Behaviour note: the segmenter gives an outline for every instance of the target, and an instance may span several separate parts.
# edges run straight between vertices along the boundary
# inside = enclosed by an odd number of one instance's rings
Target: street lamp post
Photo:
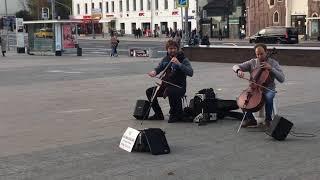
[[[9,26],[8,19],[8,15],[7,4],[7,0],[5,0],[5,7],[6,21],[6,40],[8,51],[9,49],[9,43],[8,36],[9,38],[8,33]]]
[[[56,1],[55,0],[51,0],[51,5],[52,9],[51,7],[52,11],[51,9],[52,16],[52,20],[56,19],[55,18],[55,5]]]
[[[156,34],[154,33],[155,31],[153,29],[153,6],[152,1],[154,0],[148,0],[150,3],[150,18],[151,16],[150,22],[150,26],[151,36],[153,33],[154,38]]]
[[[95,32],[93,18],[93,8],[92,4],[93,6],[92,0],[91,1],[91,19],[92,31],[92,35],[93,39],[97,38],[95,36]]]
[[[198,32],[200,31],[199,24],[200,17],[199,16],[199,0],[196,0],[196,30],[197,28],[196,34],[200,34]]]
[[[5,11],[6,17],[8,15],[7,6],[7,0],[5,0]]]

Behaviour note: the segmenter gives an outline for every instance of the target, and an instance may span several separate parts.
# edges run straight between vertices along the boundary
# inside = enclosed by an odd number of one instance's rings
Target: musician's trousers
[[[169,112],[170,116],[174,116],[178,117],[181,116],[183,110],[182,109],[182,98],[184,95],[186,91],[184,88],[178,88],[170,86],[171,87],[167,87],[166,91],[169,101],[170,106],[170,110]],[[157,97],[163,97],[163,92],[159,92],[156,97],[153,101],[151,106],[155,113],[156,114],[163,114],[158,102]],[[151,87],[146,90],[146,94],[150,102],[156,87]]]
[[[272,121],[273,102],[274,96],[275,98],[275,93],[271,91],[266,91],[262,94],[264,95],[265,105],[265,120],[268,121]],[[252,119],[254,119],[254,117],[252,113],[250,112],[247,113],[247,118]]]

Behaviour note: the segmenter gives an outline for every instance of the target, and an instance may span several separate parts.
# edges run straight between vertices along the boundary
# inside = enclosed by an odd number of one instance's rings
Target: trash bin
[[[78,47],[77,48],[77,56],[82,56],[82,48]]]
[[[56,51],[55,54],[55,56],[62,56],[62,51]]]

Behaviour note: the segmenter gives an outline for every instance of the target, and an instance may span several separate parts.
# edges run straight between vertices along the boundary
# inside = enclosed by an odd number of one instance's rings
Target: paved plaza
[[[145,89],[154,84],[154,80],[148,77],[146,73],[158,64],[159,58],[130,58],[123,56],[116,58],[105,57],[73,56],[36,56],[20,55],[9,53],[7,58],[0,57],[0,148],[0,180],[139,180],[198,180],[251,180],[255,179],[278,180],[320,180],[320,136],[309,138],[296,137],[289,135],[285,141],[277,141],[257,129],[241,129],[239,133],[236,132],[240,121],[229,119],[224,119],[202,126],[192,123],[167,123],[168,116],[165,121],[145,121],[142,127],[132,116],[137,99],[145,99]],[[282,66],[287,78],[284,84],[278,84],[277,102],[279,114],[294,123],[294,131],[319,134],[320,130],[319,114],[320,104],[319,86],[320,68],[289,66]],[[205,88],[214,88],[219,98],[228,99],[235,99],[248,84],[243,80],[238,79],[231,69],[233,64],[219,63],[191,62],[194,69],[194,77],[188,78],[187,93],[189,99],[199,90]],[[155,156],[147,153],[129,153],[119,148],[120,139],[127,127],[139,129],[154,127],[163,128],[171,149],[171,154]],[[168,100],[159,99],[164,112],[168,115],[169,105]]]

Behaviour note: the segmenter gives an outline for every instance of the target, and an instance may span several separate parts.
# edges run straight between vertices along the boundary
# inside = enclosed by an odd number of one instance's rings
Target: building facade
[[[245,4],[244,0],[208,0],[207,4],[204,5],[202,9],[202,17],[200,20],[202,34],[207,34],[213,38],[221,37],[230,38],[240,38],[241,36],[240,32],[245,28],[244,14]]]
[[[307,27],[306,20],[306,19],[308,16],[309,9],[308,4],[308,0],[286,0],[286,5],[287,9],[286,16],[286,23],[285,25],[289,27],[296,27],[301,38],[302,37],[307,33],[306,25]]]
[[[300,37],[308,37],[312,39],[319,36],[320,25],[319,21],[320,9],[320,0],[246,0],[246,6],[247,36],[251,36],[257,32],[261,29],[270,26],[282,26],[293,27],[297,28]]]
[[[285,26],[286,24],[286,0],[246,0],[246,18],[247,26],[246,28],[247,36],[250,36],[254,34],[259,31],[259,30],[269,26]]]
[[[318,0],[308,0],[308,8],[309,10],[307,16],[307,28],[306,30],[308,37],[312,39],[319,38],[320,34],[320,1]]]
[[[177,0],[73,0],[73,15],[75,19],[83,19],[83,27],[90,31],[92,21],[96,32],[108,33],[111,30],[120,30],[126,34],[133,34],[134,30],[140,28],[143,32],[157,30],[164,34],[166,29],[178,30],[179,29],[183,29],[182,17],[184,19],[184,8],[177,7]],[[197,26],[196,0],[190,0],[189,2],[188,15],[189,29],[195,29]]]

